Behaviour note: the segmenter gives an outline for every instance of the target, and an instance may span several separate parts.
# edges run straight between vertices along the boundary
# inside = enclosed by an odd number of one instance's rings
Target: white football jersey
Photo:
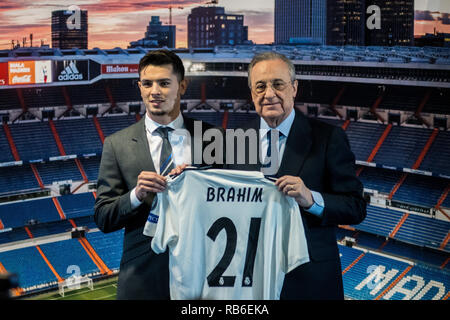
[[[170,294],[172,299],[225,299],[230,300],[279,299],[285,274],[303,263],[309,262],[309,258],[303,225],[298,205],[292,197],[286,196],[279,191],[273,182],[265,178],[260,171],[212,170],[188,170],[174,178],[168,178],[167,189],[157,195],[144,230],[144,235],[153,236],[151,247],[158,254],[169,248]]]

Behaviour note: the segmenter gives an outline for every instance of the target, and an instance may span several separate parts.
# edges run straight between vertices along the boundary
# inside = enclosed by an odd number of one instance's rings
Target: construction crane
[[[169,7],[169,25],[172,25],[172,10],[174,7],[173,8],[170,4]],[[211,0],[205,3],[205,4],[209,5],[209,4],[213,5],[217,5],[218,4],[218,0]],[[184,7],[177,7],[177,9],[184,9]]]
[[[170,6],[169,7],[169,25],[172,25],[172,8],[174,7]],[[179,9],[184,9],[184,7],[176,7]]]

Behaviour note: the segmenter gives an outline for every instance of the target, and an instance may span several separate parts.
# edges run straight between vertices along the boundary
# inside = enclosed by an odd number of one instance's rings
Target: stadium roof
[[[173,49],[182,59],[186,69],[186,75],[190,77],[203,76],[247,77],[247,66],[256,52],[275,51],[283,54],[293,61],[296,69],[296,78],[302,80],[353,82],[450,88],[450,48],[424,47],[366,47],[346,46],[342,47],[305,45],[287,46],[265,45],[241,45],[237,46],[217,46],[213,48]],[[106,49],[53,49],[46,47],[37,47],[0,51],[0,89],[4,89],[35,86],[51,86],[91,84],[104,79],[138,78],[138,63],[145,53],[156,48],[144,48],[140,47],[125,49],[120,48]]]
[[[300,45],[294,46],[268,45],[240,45],[236,46],[218,46],[210,48],[171,49],[182,57],[187,59],[215,61],[249,61],[255,53],[265,51],[276,51],[284,54],[292,60],[317,63],[324,62],[344,62],[358,65],[362,63],[404,64],[437,65],[450,65],[450,48],[426,47],[385,47],[329,46]],[[0,61],[6,61],[31,58],[52,59],[80,58],[85,57],[95,60],[100,63],[134,63],[148,51],[153,49],[139,47],[128,49],[117,48],[109,49],[96,48],[92,49],[67,49],[63,50],[44,47],[36,47],[32,48],[19,48],[12,50],[0,50]]]

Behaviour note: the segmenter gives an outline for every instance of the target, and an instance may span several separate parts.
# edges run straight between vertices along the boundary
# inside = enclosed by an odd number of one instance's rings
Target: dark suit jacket
[[[323,122],[305,117],[300,111],[295,110],[295,118],[288,137],[281,164],[276,176],[292,175],[300,177],[308,188],[321,193],[323,197],[325,205],[322,218],[317,217],[300,208],[311,262],[298,267],[286,275],[280,299],[343,299],[343,289],[339,253],[336,240],[335,229],[338,224],[359,224],[366,216],[366,204],[363,198],[363,186],[355,174],[355,158],[350,148],[346,134],[341,128],[327,124]],[[252,170],[260,170],[260,164],[252,164],[226,166],[231,169]],[[259,117],[247,127],[259,130],[260,122]]]
[[[110,136],[105,139],[100,166],[97,187],[98,195],[95,204],[95,221],[100,230],[106,233],[115,231],[125,228],[123,247],[123,253],[120,266],[117,294],[117,299],[169,299],[169,277],[168,256],[167,252],[157,255],[151,249],[151,239],[143,234],[143,229],[149,213],[151,202],[155,194],[146,199],[143,204],[134,209],[131,208],[130,193],[137,183],[137,178],[141,171],[155,171],[149,148],[145,130],[145,116],[139,122]],[[192,119],[183,116],[186,129],[191,133],[191,143],[194,147],[194,123]],[[203,122],[203,131],[211,127]],[[195,143],[199,143],[198,139]]]

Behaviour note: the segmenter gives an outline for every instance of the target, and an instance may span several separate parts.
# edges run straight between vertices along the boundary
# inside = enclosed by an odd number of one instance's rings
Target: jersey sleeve
[[[155,210],[150,212],[149,219],[156,219],[156,227],[154,222],[150,222],[147,219],[146,228],[149,223],[149,232],[154,230],[154,235],[151,244],[152,250],[156,253],[160,253],[165,252],[168,246],[175,246],[178,241],[178,220],[174,205],[172,202],[176,197],[170,196],[170,191],[165,191],[157,195],[158,202],[156,205]]]
[[[177,230],[173,214],[171,212],[173,205],[171,207],[167,190],[166,192],[159,193],[154,198],[150,212],[144,227],[143,234],[152,238],[151,243],[152,250],[156,253],[160,253],[165,252],[167,247],[172,243],[178,241]]]
[[[299,266],[310,261],[304,229],[300,211],[298,205],[293,198],[288,197],[286,198],[289,203],[289,209],[283,217],[287,220],[283,223],[286,228],[284,234],[282,247],[285,255],[284,260],[283,272],[287,273]]]
[[[160,203],[159,199],[159,195],[158,195],[154,197],[148,217],[144,227],[143,234],[150,237],[154,237],[156,230],[157,225],[159,218],[159,213],[160,207],[158,204]]]

